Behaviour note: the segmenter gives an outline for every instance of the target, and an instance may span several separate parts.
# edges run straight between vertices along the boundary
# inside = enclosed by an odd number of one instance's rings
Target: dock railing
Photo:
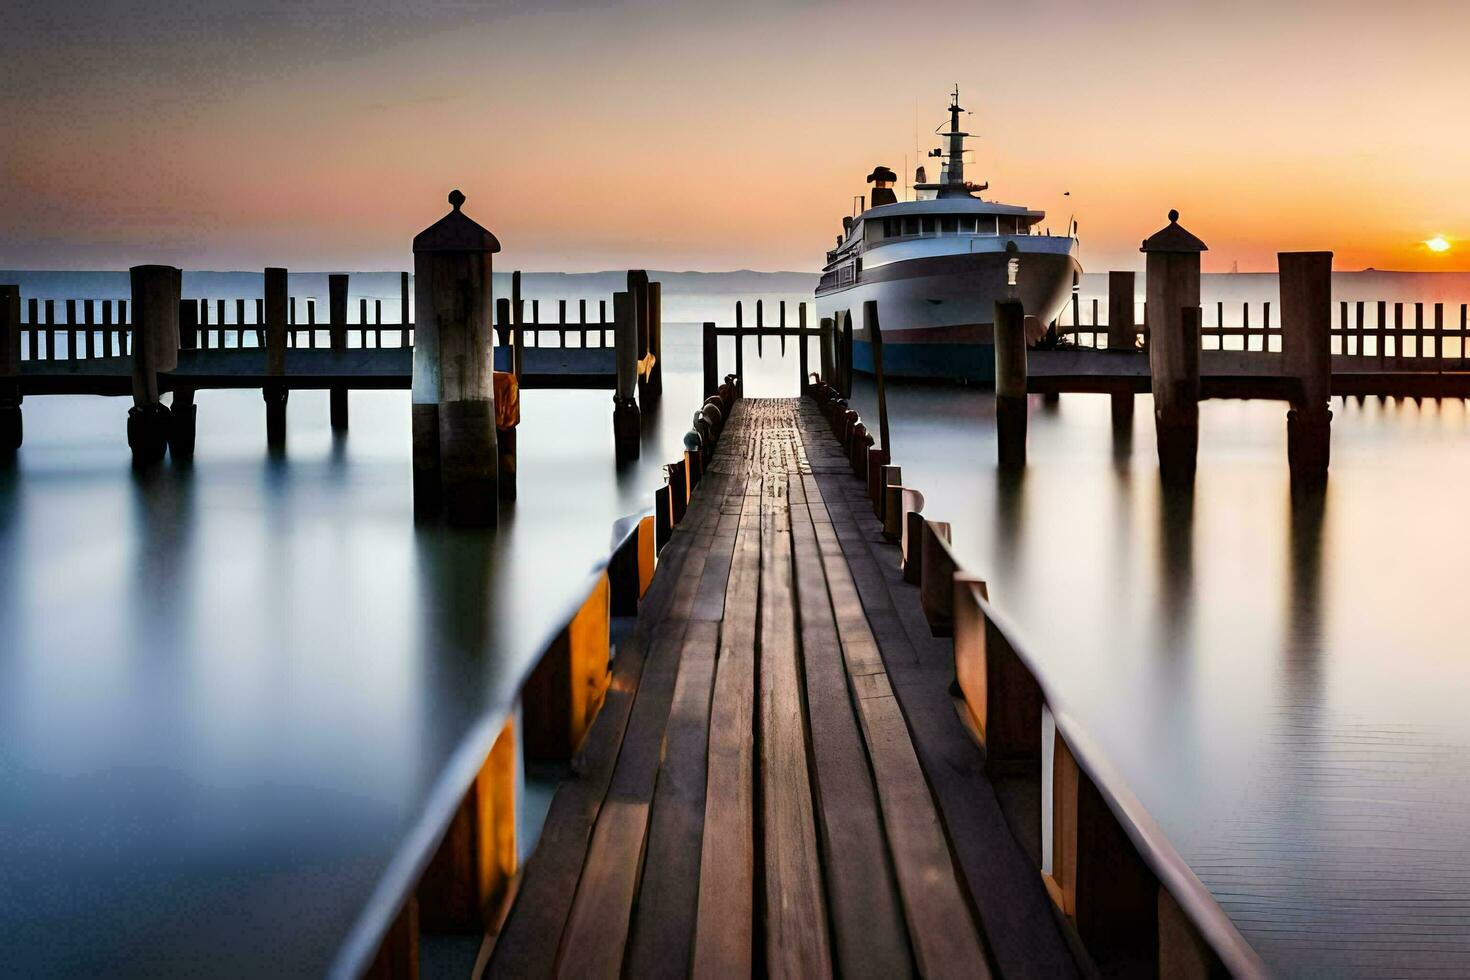
[[[382,878],[338,955],[331,974],[342,977],[416,975],[420,933],[469,934],[493,938],[503,924],[520,884],[520,827],[517,789],[528,766],[563,768],[572,764],[609,697],[633,698],[633,691],[613,687],[614,628],[637,614],[639,603],[651,584],[658,553],[678,523],[735,401],[735,386],[729,378],[703,405],[685,442],[684,456],[666,466],[667,483],[656,491],[653,509],[625,518],[615,526],[611,551],[575,593],[536,660],[519,676],[503,708],[490,713],[467,736],[436,785],[417,825]]]
[[[502,921],[519,885],[522,828],[518,793],[527,767],[569,765],[609,694],[614,618],[632,615],[653,574],[653,516],[647,513],[619,521],[609,556],[591,571],[568,603],[534,661],[518,676],[501,708],[489,712],[465,738],[436,783],[418,819],[338,952],[332,975],[344,977],[416,975],[419,934],[483,934]]]
[[[1096,966],[1105,974],[1119,970],[1172,977],[1266,977],[1265,965],[1069,708],[1017,626],[990,601],[986,582],[966,571],[950,546],[950,526],[923,515],[923,493],[902,483],[899,466],[858,467],[858,452],[886,454],[836,390],[814,378],[808,393],[817,399],[858,473],[869,472],[869,498],[888,538],[899,543],[905,581],[919,586],[921,606],[935,636],[953,636],[955,693],[974,736],[984,747],[987,771],[1012,831],[1022,843],[1042,838],[1038,870],[1053,901]],[[1050,815],[1043,812],[1044,794],[1051,799]],[[1052,720],[1050,745],[1046,738],[1046,718]]]
[[[1385,370],[1450,371],[1470,370],[1470,304],[1408,302],[1337,300],[1337,318],[1329,333],[1333,359]],[[1239,302],[1239,316],[1231,315],[1237,304],[1219,301],[1201,308],[1200,342],[1202,351],[1282,352],[1283,325],[1271,301]],[[1085,303],[1076,295],[1054,324],[1059,335],[1069,337],[1081,347],[1101,350],[1115,347],[1109,341],[1108,302],[1094,297]],[[1130,301],[1135,307],[1134,348],[1141,345],[1146,334],[1147,303]]]

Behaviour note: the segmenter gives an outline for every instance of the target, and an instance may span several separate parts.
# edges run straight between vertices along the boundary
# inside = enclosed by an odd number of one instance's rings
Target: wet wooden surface
[[[1008,828],[983,771],[983,753],[953,707],[950,642],[929,636],[914,587],[901,581],[896,548],[883,539],[864,492],[814,405],[796,400],[739,401],[687,512],[663,553],[635,629],[616,654],[610,704],[590,734],[574,774],[561,784],[517,901],[494,944],[489,972],[500,976],[645,975],[1066,976],[1077,972],[1033,864]]]

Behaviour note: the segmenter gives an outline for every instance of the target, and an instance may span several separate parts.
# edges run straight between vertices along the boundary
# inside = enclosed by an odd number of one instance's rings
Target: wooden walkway
[[[914,587],[901,582],[897,549],[883,539],[866,497],[813,403],[795,400],[738,401],[687,512],[664,550],[632,634],[618,645],[611,688],[574,768],[557,791],[543,833],[491,954],[488,973],[506,976],[848,975],[853,976],[1070,976],[1079,972],[1038,873],[1037,841],[1017,842],[983,771],[983,751],[960,719],[950,692],[954,671],[951,644],[931,637]]]

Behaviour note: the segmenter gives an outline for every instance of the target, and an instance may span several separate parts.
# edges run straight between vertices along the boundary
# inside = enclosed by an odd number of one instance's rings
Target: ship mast
[[[963,188],[965,183],[964,178],[964,140],[969,134],[960,130],[960,114],[964,111],[958,102],[958,86],[956,85],[949,110],[951,117],[950,127],[947,137],[949,142],[947,172],[949,185]]]

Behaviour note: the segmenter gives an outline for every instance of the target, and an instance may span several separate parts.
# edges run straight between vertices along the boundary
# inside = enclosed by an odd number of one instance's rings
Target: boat
[[[1082,281],[1075,221],[1069,220],[1064,236],[1042,230],[1046,212],[988,200],[980,196],[990,186],[965,180],[965,140],[970,134],[960,129],[961,108],[957,86],[950,100],[948,131],[936,130],[948,144],[929,153],[942,162],[938,181],[926,182],[924,167],[917,168],[913,200],[899,201],[893,186],[898,178],[887,166],[876,167],[866,180],[874,186],[866,199],[859,197],[826,261],[815,295],[819,318],[834,317],[839,331],[851,330],[851,367],[870,374],[873,369],[872,346],[863,322],[863,303],[875,300],[881,324],[884,375],[994,384],[993,322],[995,301],[1014,296],[1023,303],[1029,342],[1037,342]]]

